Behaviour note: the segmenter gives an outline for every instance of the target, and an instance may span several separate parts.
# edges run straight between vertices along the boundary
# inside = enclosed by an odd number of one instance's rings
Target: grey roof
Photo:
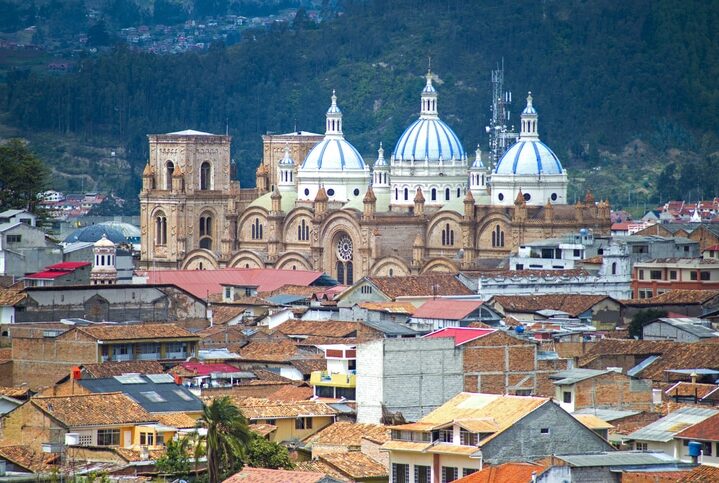
[[[119,230],[110,226],[106,226],[101,224],[96,224],[77,229],[72,232],[64,239],[64,243],[74,243],[79,241],[86,242],[96,242],[101,239],[104,235],[111,241],[116,244],[126,242],[126,236]]]
[[[240,359],[240,355],[236,353],[230,351],[226,348],[219,349],[202,349],[198,351],[198,358],[200,361],[211,360],[219,360]]]
[[[306,300],[310,297],[306,296],[289,294],[279,294],[269,297],[267,297],[266,300],[275,304],[282,305],[289,305],[296,302]]]
[[[419,336],[429,332],[430,331],[417,331],[400,323],[389,321],[376,321],[364,320],[360,321],[365,325],[381,332],[388,336]]]
[[[554,384],[561,385],[567,385],[574,384],[583,380],[605,374],[611,372],[608,370],[601,370],[578,368],[560,371],[549,376],[550,379],[553,380]]]
[[[121,392],[130,397],[150,413],[199,411],[203,409],[201,400],[186,388],[175,383],[171,376],[165,375],[149,375],[133,374],[133,375],[96,379],[79,379],[80,385],[94,393],[109,392]]]
[[[693,407],[683,407],[662,418],[628,435],[631,440],[667,442],[673,439],[674,435],[695,424],[699,423],[712,416],[719,413],[719,410],[707,408]]]
[[[26,212],[29,214],[27,215],[36,216],[23,209],[10,209],[2,212],[0,212],[0,218],[10,218],[15,216],[21,213]]]
[[[578,415],[589,414],[594,415],[603,420],[609,422],[640,414],[641,411],[600,408],[584,408],[574,412],[573,415]]]
[[[632,376],[636,376],[654,362],[661,357],[658,355],[652,355],[643,360],[642,362],[635,366],[631,368],[627,371],[627,375]]]
[[[576,467],[633,466],[656,465],[679,464],[679,461],[664,453],[658,452],[616,451],[618,452],[607,452],[591,454],[559,455],[554,455],[558,458],[566,462],[571,466]]]
[[[671,318],[665,317],[651,323],[647,326],[660,322],[668,324],[677,329],[687,332],[692,335],[699,338],[710,338],[719,337],[719,333],[710,328],[702,324],[709,322],[702,319],[693,317]]]

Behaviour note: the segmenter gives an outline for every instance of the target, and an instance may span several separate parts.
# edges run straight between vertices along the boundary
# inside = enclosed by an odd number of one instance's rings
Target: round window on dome
[[[331,188],[327,190],[327,195],[330,196],[334,196],[335,194],[335,190]]]
[[[531,195],[528,193],[524,193],[523,196],[525,201],[527,201],[527,202],[531,200]]]
[[[498,195],[498,199],[499,201],[503,201],[504,199],[504,195],[503,193],[499,193]]]
[[[558,197],[557,193],[552,193],[551,195],[551,199],[552,201],[556,201]]]
[[[310,192],[311,191],[307,188],[305,188],[304,191],[305,196],[309,196]]]
[[[354,196],[358,196],[360,194],[360,190],[357,188],[356,187],[353,191]]]

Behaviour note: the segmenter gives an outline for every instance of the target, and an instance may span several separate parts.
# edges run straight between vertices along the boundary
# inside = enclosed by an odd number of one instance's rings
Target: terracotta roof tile
[[[715,369],[719,369],[719,352],[715,343],[679,343],[665,353],[658,359],[641,372],[638,376],[645,379],[651,379],[655,381],[665,381],[665,370],[688,369],[704,368]]]
[[[237,405],[248,419],[268,419],[295,418],[301,416],[333,416],[338,412],[324,403],[312,401],[276,401],[260,398],[245,398],[240,400],[234,400]]]
[[[675,435],[676,438],[689,439],[696,439],[706,441],[719,441],[719,414],[716,414],[694,425]]]
[[[274,372],[264,369],[253,369],[252,371],[255,375],[259,381],[264,383],[271,382],[291,384],[295,382],[295,381],[280,375]]]
[[[401,314],[412,315],[416,309],[414,305],[408,302],[361,302],[357,305],[364,309],[372,311],[378,311],[395,314]]]
[[[160,424],[180,429],[185,429],[194,428],[196,425],[196,418],[182,412],[169,412],[165,413],[156,414]]]
[[[465,272],[474,276],[479,276],[485,278],[500,278],[533,277],[545,278],[552,277],[569,277],[586,276],[590,274],[588,271],[582,268],[575,268],[573,269],[561,269],[543,270],[539,269],[513,270],[494,270]]]
[[[306,471],[321,473],[340,481],[344,482],[348,482],[351,480],[336,469],[324,461],[319,459],[313,459],[315,460],[305,461],[295,463],[295,470]]]
[[[274,331],[289,335],[298,335],[311,336],[309,335],[328,337],[352,337],[356,334],[358,325],[356,322],[327,320],[315,321],[306,321],[293,319],[284,322],[275,327]]]
[[[122,324],[120,325],[101,325],[82,327],[76,327],[75,330],[83,332],[94,338],[101,340],[128,340],[151,339],[180,338],[196,338],[198,337],[185,329],[173,324]]]
[[[42,397],[35,397],[30,400],[34,405],[66,426],[70,427],[102,425],[131,424],[138,424],[158,421],[158,417],[151,415],[136,402],[120,392],[114,393],[97,393],[84,395]]]
[[[579,358],[578,365],[582,367],[598,357],[614,355],[660,355],[672,349],[677,343],[669,341],[654,341],[627,339],[619,339],[605,338],[593,343],[584,355]]]
[[[213,324],[223,325],[232,320],[242,315],[248,308],[244,305],[212,305],[212,318]]]
[[[226,479],[223,483],[317,483],[326,477],[324,473],[290,470],[280,470],[259,468],[245,467],[238,473]]]
[[[493,296],[492,302],[500,305],[503,309],[505,313],[510,312],[516,312],[529,313],[547,309],[565,312],[575,317],[589,310],[595,305],[609,297],[605,295],[562,294],[561,294],[553,294],[549,295],[504,296]]]
[[[413,318],[436,319],[460,320],[465,318],[477,310],[484,303],[480,300],[467,300],[445,299],[438,298],[428,300],[413,312]]]
[[[324,454],[319,457],[320,461],[323,461],[335,468],[342,474],[354,479],[375,478],[387,478],[389,475],[388,469],[383,465],[369,456],[359,451],[352,451],[345,453],[328,453]]]
[[[0,386],[0,395],[9,397],[17,399],[26,399],[31,393],[29,386],[25,385],[20,386],[6,387]]]
[[[719,467],[707,466],[706,464],[693,468],[688,475],[682,477],[677,481],[680,483],[714,483],[719,481]]]
[[[278,389],[267,396],[267,399],[278,401],[295,401],[308,400],[313,397],[314,393],[312,388],[308,386],[283,385]]]
[[[388,426],[376,424],[367,424],[344,422],[337,422],[307,438],[304,442],[308,445],[320,444],[322,445],[355,446],[359,447],[363,438],[365,438],[376,443],[381,444],[389,440],[390,436],[390,430]]]
[[[25,469],[34,473],[45,472],[50,470],[52,465],[59,461],[60,454],[49,454],[37,452],[28,446],[20,445],[10,445],[0,447],[0,457],[13,463]]]
[[[19,303],[24,300],[27,296],[22,290],[11,288],[8,289],[0,288],[0,306],[13,306]]]
[[[429,296],[470,295],[474,293],[456,278],[456,274],[432,272],[420,275],[414,275],[399,277],[366,277],[370,282],[377,286],[379,290],[392,299],[403,296]]]
[[[298,358],[312,358],[313,354],[302,351],[297,345],[290,341],[252,341],[240,349],[239,353],[242,360],[273,362],[288,362],[293,359]]]
[[[165,449],[149,449],[147,459],[142,454],[139,449],[126,448],[118,447],[114,447],[113,451],[128,462],[155,461],[161,457],[166,453]]]
[[[83,377],[88,377],[96,379],[103,378],[108,378],[130,373],[151,374],[160,374],[164,372],[164,368],[161,363],[154,361],[110,361],[106,362],[93,364],[84,364],[82,367]]]
[[[621,302],[628,305],[672,305],[695,304],[703,304],[719,296],[719,290],[698,290],[678,289],[669,291],[647,299],[634,299]]]
[[[524,483],[532,482],[532,473],[540,474],[545,467],[541,465],[532,463],[519,463],[511,462],[495,466],[490,466],[465,477],[455,480],[455,483],[503,483],[507,482]]]
[[[263,437],[268,435],[277,430],[277,425],[267,424],[249,424],[249,429],[253,432]]]

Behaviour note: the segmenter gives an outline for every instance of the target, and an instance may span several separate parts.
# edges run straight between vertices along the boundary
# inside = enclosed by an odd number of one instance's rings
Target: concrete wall
[[[572,454],[590,452],[612,451],[613,447],[553,402],[549,401],[518,422],[485,445],[482,449],[485,463],[494,464],[501,464],[509,461],[534,460],[555,454]],[[549,428],[549,434],[542,434],[541,428]]]
[[[357,383],[358,423],[379,423],[382,416],[382,403],[391,412],[401,412],[407,421],[416,421],[463,390],[463,361],[461,349],[455,348],[453,339],[449,338],[439,339],[383,339],[359,344],[357,348]]]
[[[643,340],[670,340],[678,342],[696,342],[701,339],[685,330],[681,330],[671,324],[661,321],[655,321],[643,327]]]

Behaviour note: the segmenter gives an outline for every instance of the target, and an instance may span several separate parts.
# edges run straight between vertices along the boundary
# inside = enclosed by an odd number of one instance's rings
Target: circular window
[[[307,188],[305,188],[304,191],[305,196],[309,196],[310,192],[311,191]]]
[[[552,201],[556,201],[558,197],[557,193],[552,193],[551,195],[551,199]]]
[[[346,235],[342,235],[339,239],[337,243],[337,256],[340,261],[351,261],[353,253],[353,247],[351,238]]]
[[[531,197],[532,196],[528,193],[524,193],[523,196],[525,201],[530,201]]]
[[[501,193],[499,193],[498,196],[499,201],[503,201],[504,199],[504,195]]]
[[[331,188],[327,190],[327,195],[330,196],[334,196],[335,194],[335,190]]]
[[[357,188],[356,187],[353,191],[353,193],[356,197],[357,196],[360,194],[360,190]]]

